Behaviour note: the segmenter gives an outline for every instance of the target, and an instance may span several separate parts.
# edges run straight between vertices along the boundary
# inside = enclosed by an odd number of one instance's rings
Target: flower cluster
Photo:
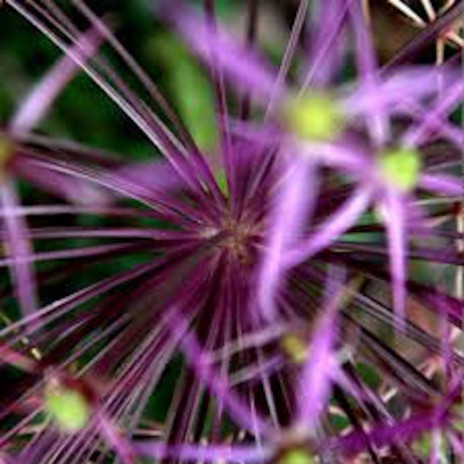
[[[460,403],[464,360],[462,351],[464,195],[461,160],[464,132],[459,123],[464,84],[454,48],[431,64],[416,61],[423,48],[436,39],[442,48],[462,42],[456,22],[460,2],[449,2],[431,15],[430,2],[421,2],[429,15],[420,32],[390,62],[378,63],[368,0],[300,0],[277,67],[259,45],[260,1],[242,2],[249,30],[245,40],[219,21],[214,0],[204,0],[201,9],[181,0],[157,2],[149,13],[180,39],[202,67],[214,98],[212,129],[206,101],[199,105],[194,132],[102,20],[81,0],[72,0],[65,8],[52,1],[5,0],[5,7],[15,11],[63,51],[63,56],[22,101],[0,134],[0,203],[4,277],[0,335],[0,462],[28,464],[207,462],[302,464],[325,463],[451,463],[464,461]],[[141,132],[160,156],[137,164],[128,153],[113,153],[37,133],[36,129],[56,99],[78,72],[84,72]],[[44,196],[30,206],[21,200],[20,180]],[[394,6],[414,20],[413,6],[391,1]],[[177,101],[188,98],[179,87]],[[70,17],[78,14],[81,30]]]

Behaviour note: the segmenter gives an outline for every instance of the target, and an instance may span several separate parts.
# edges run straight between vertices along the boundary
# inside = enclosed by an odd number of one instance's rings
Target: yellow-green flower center
[[[342,112],[334,98],[325,93],[318,93],[316,92],[302,97],[289,99],[284,109],[284,123],[288,130],[301,139],[316,142],[327,142],[336,139],[344,129],[345,122]]]
[[[314,459],[311,454],[307,451],[303,449],[299,448],[295,448],[285,452],[278,460],[278,464],[314,464]]]
[[[386,181],[400,189],[406,191],[414,189],[417,183],[420,174],[421,164],[420,154],[417,150],[410,148],[397,148],[384,151],[380,156],[378,162],[381,172]]]
[[[44,410],[55,422],[63,431],[71,433],[82,430],[87,424],[91,415],[91,411],[89,403],[82,393],[76,390],[59,385],[53,385],[46,389],[44,397]]]
[[[283,352],[288,359],[292,362],[296,364],[303,364],[307,360],[308,356],[308,348],[305,342],[301,337],[294,333],[288,333],[283,336],[280,340],[280,345]]]

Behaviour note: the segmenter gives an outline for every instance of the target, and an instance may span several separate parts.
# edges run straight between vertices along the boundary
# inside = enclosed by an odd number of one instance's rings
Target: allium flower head
[[[462,193],[462,183],[439,177],[431,179],[427,177],[420,183],[418,170],[421,154],[410,156],[427,135],[426,129],[437,115],[453,109],[459,100],[463,85],[458,72],[445,70],[439,71],[408,68],[382,76],[377,67],[372,45],[359,3],[342,2],[342,7],[336,16],[336,2],[328,2],[323,23],[319,31],[335,48],[335,33],[341,33],[347,20],[351,23],[360,78],[342,97],[327,97],[327,90],[321,94],[320,87],[330,88],[330,80],[337,68],[331,60],[320,62],[324,47],[315,50],[315,57],[309,56],[308,75],[303,79],[302,90],[303,95],[295,99],[286,95],[290,93],[283,84],[283,77],[288,70],[288,58],[294,52],[294,48],[289,48],[274,82],[262,60],[238,45],[224,32],[218,32],[195,15],[169,8],[170,16],[197,53],[208,62],[219,67],[237,88],[248,87],[250,92],[258,91],[271,97],[271,107],[274,98],[283,101],[282,119],[286,119],[283,126],[298,143],[287,143],[285,133],[280,144],[283,176],[282,186],[276,197],[275,216],[270,227],[268,250],[263,260],[258,302],[266,319],[276,312],[276,293],[285,269],[303,262],[329,245],[354,224],[374,200],[397,219],[397,224],[387,224],[395,309],[400,321],[404,318],[404,289],[405,271],[404,256],[406,244],[406,218],[402,210],[406,207],[403,192],[417,186],[444,194],[458,195]],[[302,216],[310,216],[316,193],[316,182],[308,180],[310,171],[323,164],[356,178],[360,185],[337,214],[333,214],[312,238],[297,240],[304,223]],[[449,81],[452,90],[447,100],[436,107],[416,125],[411,126],[401,139],[392,136],[393,118],[400,116],[410,107],[420,106],[423,100],[439,95],[442,80]],[[368,136],[367,142],[355,141],[335,143],[344,129],[348,134],[350,119],[353,126],[361,119]],[[315,89],[307,90],[317,71],[321,76]],[[400,85],[409,85],[415,90],[411,93],[400,92]],[[451,136],[452,143],[461,141],[461,136],[457,134]],[[404,166],[396,167],[400,156]],[[395,157],[390,146],[397,146]],[[273,137],[270,143],[280,143]],[[295,160],[295,155],[307,160]],[[305,3],[300,5],[304,12]]]
[[[456,172],[464,131],[450,117],[462,100],[462,78],[453,60],[440,66],[408,64],[379,66],[362,0],[300,1],[279,68],[274,68],[256,43],[259,3],[252,0],[245,5],[250,28],[245,44],[218,21],[213,0],[205,0],[202,9],[192,9],[188,2],[161,2],[150,13],[183,38],[188,49],[201,60],[215,101],[214,144],[195,138],[155,83],[99,17],[81,0],[70,2],[87,32],[81,32],[62,7],[52,2],[7,0],[6,4],[30,22],[64,52],[64,56],[22,102],[0,140],[0,165],[8,164],[7,179],[1,179],[3,234],[9,248],[1,263],[10,270],[11,282],[2,296],[9,305],[0,334],[0,357],[6,380],[0,400],[1,442],[7,462],[35,463],[154,462],[211,462],[301,464],[390,460],[418,464],[422,458],[409,445],[425,434],[442,434],[454,456],[464,456],[455,422],[463,360],[454,343],[461,333],[462,301],[453,293],[447,280],[462,263],[462,231],[451,227],[464,187]],[[33,133],[36,125],[77,71],[83,71],[141,132],[152,149],[153,159],[135,164],[128,153],[115,154]],[[56,204],[21,205],[15,188],[18,176],[34,183]],[[346,80],[344,70],[354,62],[353,76]],[[439,268],[446,265],[446,280]]]

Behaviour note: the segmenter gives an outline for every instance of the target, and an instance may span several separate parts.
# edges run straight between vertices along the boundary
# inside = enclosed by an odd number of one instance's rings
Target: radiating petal
[[[285,261],[286,266],[292,267],[308,259],[312,256],[321,251],[326,247],[331,245],[335,241],[345,232],[354,225],[362,213],[367,209],[372,197],[372,188],[362,184],[345,203],[341,207],[319,226],[317,231],[311,236],[303,241],[287,254]]]
[[[192,444],[170,445],[163,443],[159,443],[143,442],[139,443],[135,442],[134,447],[138,454],[155,459],[168,458],[178,459],[182,461],[205,462],[214,464],[219,462],[244,463],[255,463],[264,462],[271,457],[271,451],[265,448],[261,448],[256,445],[226,445],[210,444],[200,445]]]
[[[346,42],[343,29],[344,23],[346,19],[348,5],[351,0],[326,0],[322,2],[314,2],[315,6],[320,10],[314,16],[314,32],[309,36],[310,50],[308,58],[307,71],[304,81],[303,87],[304,89],[311,85],[318,87],[323,87],[328,85],[335,74],[340,68],[343,63],[344,46]]]
[[[275,78],[277,74],[263,58],[247,47],[239,45],[239,41],[228,35],[224,30],[220,30],[211,24],[209,20],[203,18],[182,6],[177,8],[172,5],[165,9],[165,13],[174,24],[190,47],[207,63],[211,66],[215,65],[241,90],[245,90],[261,98],[266,102],[273,96]]]
[[[422,143],[431,128],[433,129],[435,124],[436,119],[449,114],[462,102],[464,84],[462,81],[462,76],[459,76],[452,86],[449,86],[444,96],[439,98],[435,106],[428,109],[427,113],[423,120],[418,124],[412,127],[403,137],[402,144],[410,146],[416,146]]]
[[[8,262],[20,308],[24,315],[29,315],[35,312],[37,308],[37,303],[36,286],[33,268],[30,257],[33,256],[33,246],[28,238],[26,221],[23,216],[16,214],[12,214],[12,211],[17,209],[20,204],[16,188],[12,179],[3,179],[0,185],[0,199],[3,211],[2,212],[4,225],[7,235],[6,242],[7,252],[11,257],[1,261]]]
[[[406,257],[407,253],[406,249],[407,245],[406,228],[406,208],[404,203],[406,200],[400,193],[393,189],[388,189],[384,201],[387,214],[386,220],[386,224],[388,243],[390,270],[391,282],[393,294],[393,301],[394,311],[397,318],[398,325],[402,330],[405,326],[406,292],[405,282],[406,280]]]
[[[19,106],[18,110],[11,121],[9,125],[10,130],[15,133],[20,133],[29,131],[35,127],[45,115],[49,108],[60,93],[72,78],[81,70],[81,66],[67,54],[57,62],[45,76],[42,80],[40,80]],[[83,61],[87,61],[96,51],[102,39],[95,30],[90,30],[79,37],[75,44],[69,51]]]
[[[117,456],[125,464],[136,464],[135,453],[130,442],[126,439],[107,416],[100,410],[97,415],[99,429],[101,434],[110,447],[115,450]]]
[[[349,4],[350,17],[355,38],[356,56],[358,69],[361,75],[360,77],[368,89],[373,89],[378,90],[379,77],[377,71],[377,60],[368,21],[363,12],[361,1],[354,1]],[[376,145],[380,146],[389,139],[389,125],[385,112],[382,107],[375,105],[366,116],[366,123],[371,136]]]
[[[258,302],[265,320],[272,321],[276,317],[278,293],[284,271],[282,260],[289,248],[296,243],[301,234],[305,223],[309,218],[315,199],[317,188],[316,165],[314,160],[292,154],[294,158],[283,157],[284,172],[280,187],[276,193],[269,223],[270,230],[258,274]]]
[[[432,192],[435,193],[446,196],[448,195],[462,197],[464,194],[464,180],[457,177],[449,176],[441,174],[429,174],[425,173],[420,176],[419,183],[419,187]]]
[[[330,397],[332,380],[334,379],[337,371],[337,366],[333,351],[333,345],[336,338],[335,315],[334,307],[324,308],[325,312],[314,328],[314,336],[308,348],[308,357],[303,367],[302,372],[298,381],[297,391],[298,407],[296,427],[299,429],[310,430],[316,426],[319,415],[326,405]]]
[[[225,378],[215,371],[208,358],[199,345],[193,332],[188,330],[186,322],[174,307],[174,314],[166,318],[166,322],[170,330],[178,331],[182,330],[185,335],[180,339],[180,345],[187,362],[193,370],[219,402],[224,404],[230,415],[236,422],[253,434],[257,431],[262,435],[267,436],[272,435],[273,429],[268,422],[261,418],[256,414],[252,414],[245,404],[238,396],[233,393]]]

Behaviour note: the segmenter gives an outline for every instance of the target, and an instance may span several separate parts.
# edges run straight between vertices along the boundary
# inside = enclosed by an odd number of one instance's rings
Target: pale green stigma
[[[282,350],[287,358],[292,362],[296,364],[303,364],[307,360],[308,356],[308,350],[307,346],[301,337],[300,337],[294,333],[288,333],[283,336],[280,340],[280,345]]]
[[[84,395],[76,390],[59,385],[53,385],[46,389],[44,400],[44,410],[55,422],[63,431],[70,433],[78,432],[86,426],[90,418],[91,414],[90,406]]]
[[[288,130],[301,139],[316,142],[327,142],[335,140],[343,130],[345,125],[345,118],[335,99],[328,94],[316,92],[299,98],[293,98],[289,100],[284,110],[284,123]]]
[[[293,449],[286,452],[282,455],[278,461],[278,464],[314,464],[314,458],[306,450],[302,449]]]
[[[417,183],[420,174],[421,164],[420,153],[415,149],[403,147],[405,148],[399,148],[386,150],[380,155],[378,163],[383,176],[387,181],[402,190],[407,191],[414,189]]]

